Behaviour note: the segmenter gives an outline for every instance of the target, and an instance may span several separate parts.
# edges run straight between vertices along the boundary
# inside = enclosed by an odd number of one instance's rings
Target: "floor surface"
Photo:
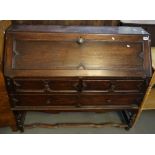
[[[151,111],[144,111],[141,116],[135,127],[128,131],[124,130],[126,129],[113,127],[93,128],[85,128],[87,127],[81,128],[54,128],[50,129],[44,128],[39,128],[25,129],[24,134],[151,134],[155,133],[155,111],[153,110]],[[118,122],[120,122],[120,116],[116,113],[68,113],[52,114],[44,113],[38,112],[40,113],[33,112],[29,112],[27,115],[25,122],[26,123],[40,122],[49,123],[71,122],[87,122],[100,123],[108,121],[112,121],[114,120]],[[5,128],[0,128],[0,133],[3,134],[17,134],[21,132],[12,132],[10,128],[8,127],[3,127]]]

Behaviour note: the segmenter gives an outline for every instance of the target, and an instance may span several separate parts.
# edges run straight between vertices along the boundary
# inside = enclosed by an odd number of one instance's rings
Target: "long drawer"
[[[138,93],[132,94],[134,93],[126,94],[122,94],[118,93],[112,94],[108,94],[108,93],[103,95],[102,93],[83,93],[79,94],[75,93],[62,93],[57,94],[50,94],[46,95],[40,94],[19,94],[15,95],[15,94],[10,95],[11,99],[11,102],[13,107],[18,106],[63,106],[63,105],[67,106],[72,105],[77,107],[82,106],[92,105],[96,106],[101,105],[136,105],[140,104],[143,95]]]
[[[95,92],[99,91],[104,92],[144,92],[146,88],[146,84],[145,80],[120,80],[92,79],[84,79],[86,78],[81,79],[75,78],[71,79],[60,78],[56,79],[15,79],[13,80],[11,89],[9,89],[10,92],[25,93],[29,93],[34,92],[39,93],[43,93],[62,92],[84,92],[91,91]]]

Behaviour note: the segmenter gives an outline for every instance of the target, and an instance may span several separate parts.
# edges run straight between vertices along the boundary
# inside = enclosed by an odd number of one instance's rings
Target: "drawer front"
[[[83,94],[85,95],[81,95],[80,101],[81,105],[135,105],[133,104],[137,105],[140,104],[142,99],[142,95],[136,94],[121,95],[119,94],[112,95],[106,94],[108,95],[94,94]]]
[[[129,91],[138,92],[142,92],[146,90],[146,82],[143,80],[116,80],[116,81],[112,83],[113,89],[117,91]]]
[[[87,79],[89,80],[83,80],[83,91],[90,91],[88,90],[92,91],[95,90],[93,91],[98,91],[115,92],[142,92],[146,89],[146,85],[144,80],[91,80]]]
[[[44,93],[48,92],[48,93],[56,91],[76,91],[76,87],[78,84],[78,80],[74,80],[70,79],[69,80],[61,79],[62,80],[56,79],[52,80],[46,79],[17,79],[18,80],[14,80],[14,87],[16,92],[39,92]]]
[[[83,80],[82,85],[82,90],[85,91],[90,91],[88,90],[93,91],[106,91],[110,90],[111,84],[112,83],[108,80],[97,80],[93,79],[95,80],[89,79],[85,80]]]
[[[11,98],[12,105],[13,107],[18,106],[55,106],[72,105],[76,105],[77,101],[77,95],[68,94],[54,95],[44,95],[38,94],[40,95],[13,95]]]
[[[89,106],[94,105],[92,106],[103,105],[136,105],[140,104],[140,103],[142,99],[142,95],[140,94],[125,94],[127,95],[119,94],[104,94],[104,95],[101,93],[83,93],[79,94],[62,94],[44,95],[39,94],[37,95],[11,95],[12,106],[14,107],[17,106],[73,106],[77,107],[84,106]]]
[[[43,80],[36,80],[30,79],[32,80],[26,79],[19,79],[17,80],[13,80],[13,86],[16,92],[34,92],[32,91],[39,92],[44,92],[45,90],[44,84]]]
[[[59,78],[57,79],[17,79],[13,80],[13,86],[16,92],[30,92],[43,93],[62,92],[67,92],[65,91],[72,92],[81,92],[90,91],[94,92],[98,91],[109,92],[144,92],[146,88],[146,82],[143,80],[111,80],[91,79],[67,79]]]

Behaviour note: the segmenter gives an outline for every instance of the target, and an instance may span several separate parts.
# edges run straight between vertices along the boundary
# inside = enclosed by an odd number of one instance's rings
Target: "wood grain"
[[[15,118],[12,112],[10,107],[8,95],[6,91],[5,81],[4,80],[2,69],[3,56],[4,40],[4,36],[5,30],[9,25],[10,27],[11,22],[9,21],[0,21],[0,126],[10,126],[15,132],[16,128],[16,123]]]
[[[151,110],[155,109],[155,48],[153,47],[151,48],[152,58],[152,63],[153,71],[154,69],[153,75],[150,82],[147,92],[145,95],[145,100],[143,102],[142,110]]]
[[[119,20],[13,20],[12,22],[14,23],[12,24],[28,25],[58,25],[69,26],[74,25],[72,26],[78,25],[83,26],[81,25],[86,26],[90,26],[88,25],[93,26],[118,26],[120,22]]]

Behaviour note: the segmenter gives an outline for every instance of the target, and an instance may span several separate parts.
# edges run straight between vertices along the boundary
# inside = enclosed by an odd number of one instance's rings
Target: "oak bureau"
[[[131,128],[141,107],[141,103],[142,101],[152,75],[149,34],[141,28],[135,27],[112,27],[78,26],[55,26],[47,25],[43,26],[39,25],[14,25],[9,28],[6,34],[6,41],[4,62],[4,72],[7,89],[9,95],[11,107],[16,117],[18,129],[23,130],[24,126],[24,114],[28,111],[61,112],[101,112],[116,111],[121,113],[123,119],[121,124],[125,128]]]

